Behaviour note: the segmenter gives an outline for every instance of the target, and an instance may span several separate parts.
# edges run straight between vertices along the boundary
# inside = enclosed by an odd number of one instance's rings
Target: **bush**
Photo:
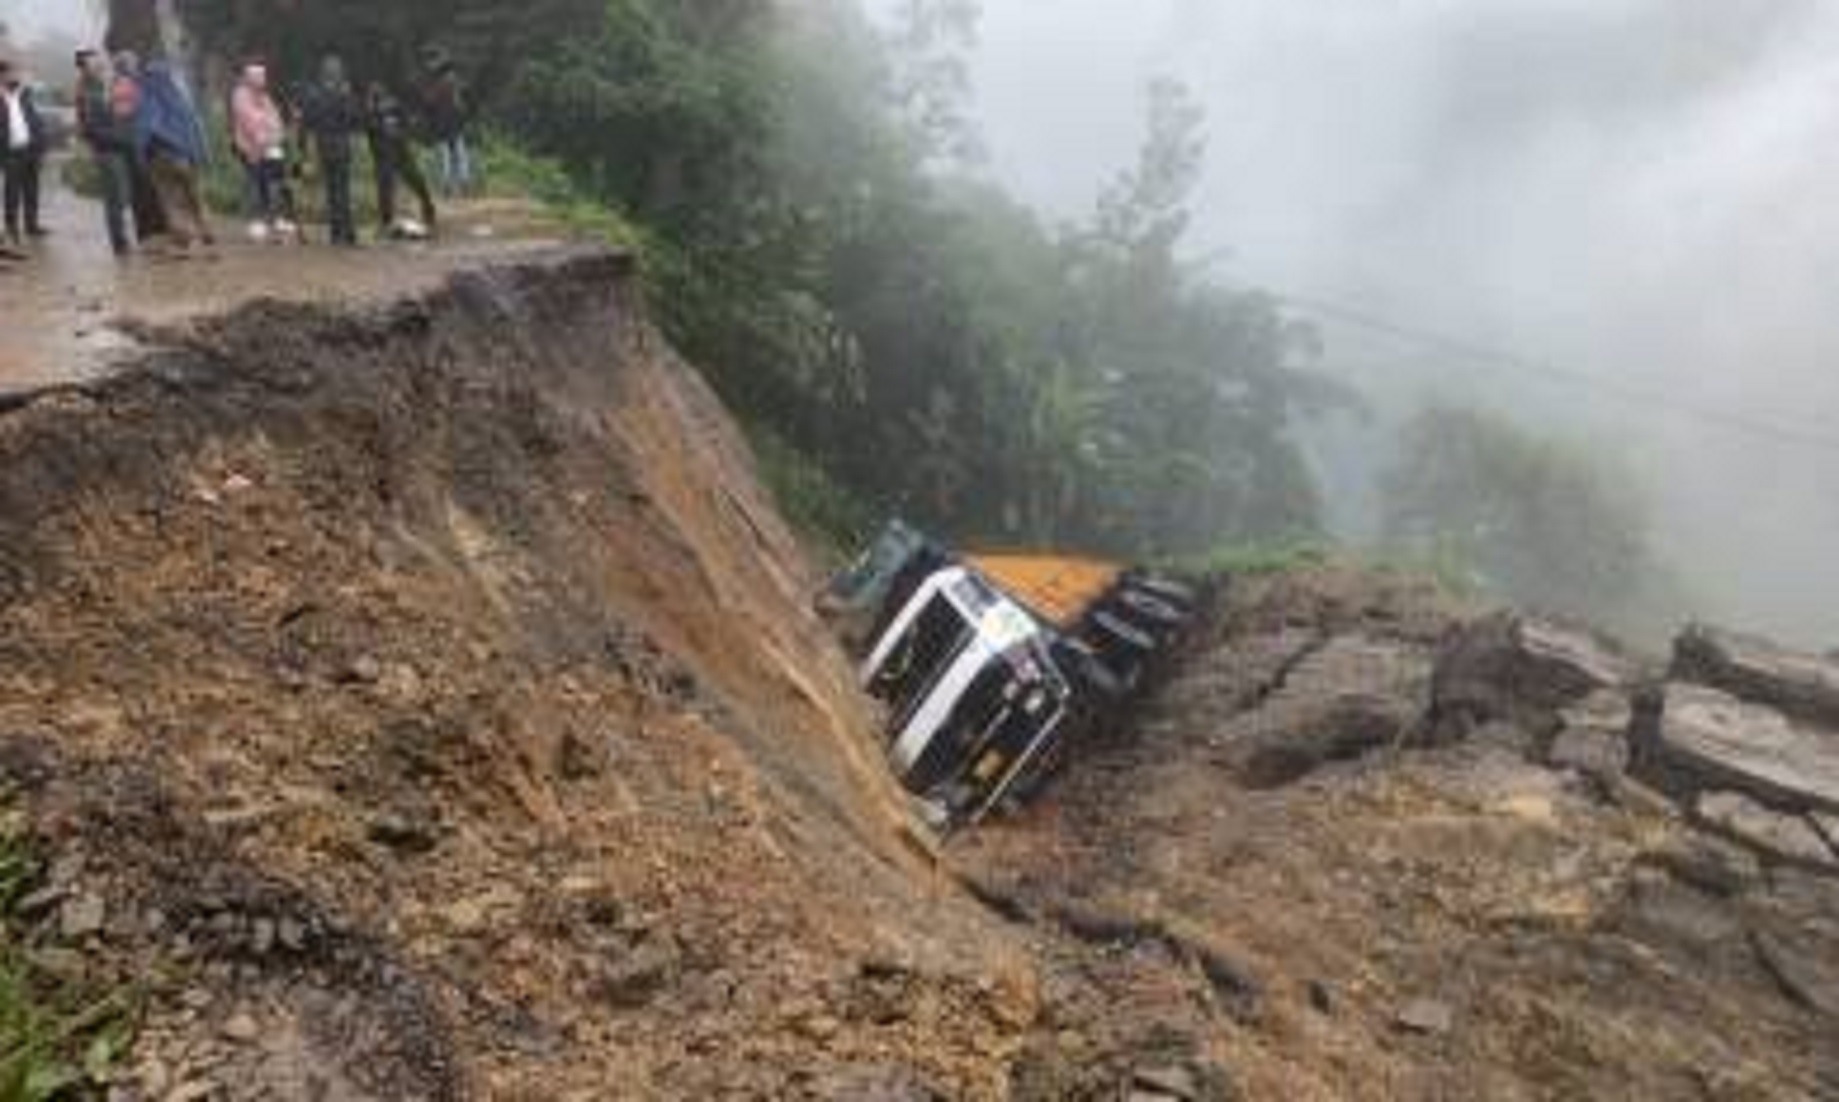
[[[1383,481],[1383,545],[1386,552],[1407,562],[1429,565],[1440,578],[1521,604],[1621,628],[1645,618],[1662,571],[1649,544],[1649,508],[1641,487],[1628,471],[1579,443],[1536,435],[1501,417],[1473,409],[1439,406],[1423,411],[1405,427],[1401,455]]]
[[[42,864],[14,827],[0,827],[0,1098],[14,1102],[46,1102],[50,1099],[99,1096],[132,1040],[138,999],[132,992],[98,990],[46,966],[19,913],[19,903],[41,880]]]

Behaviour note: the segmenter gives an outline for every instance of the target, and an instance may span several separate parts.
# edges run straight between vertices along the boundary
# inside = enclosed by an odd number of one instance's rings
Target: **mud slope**
[[[1649,670],[1581,631],[1478,615],[1402,581],[1330,569],[1234,586],[1220,621],[1135,734],[1080,763],[1029,820],[982,834],[953,858],[961,877],[1033,942],[1047,977],[1042,1021],[1013,1077],[1018,1098],[1111,1098],[1131,1082],[1150,1096],[1219,1099],[1839,1099],[1839,848],[1782,853],[1722,837],[1629,774],[1631,714]],[[1800,821],[1757,810],[1751,818],[1791,840]]]
[[[740,442],[700,380],[674,360],[638,315],[623,258],[567,252],[457,277],[410,300],[365,310],[255,303],[224,317],[143,333],[135,365],[106,382],[41,394],[0,416],[0,764],[53,861],[42,902],[91,970],[148,981],[149,1013],[127,1096],[375,1098],[849,1097],[920,1082],[953,1096],[994,1096],[1031,1014],[1031,980],[979,909],[935,892],[888,830],[885,785],[839,658],[805,609],[811,580],[793,542],[763,500]]]

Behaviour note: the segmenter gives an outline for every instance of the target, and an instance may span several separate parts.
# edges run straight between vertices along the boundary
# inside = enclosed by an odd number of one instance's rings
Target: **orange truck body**
[[[1127,568],[1100,560],[1060,556],[997,553],[968,555],[968,563],[1036,615],[1061,630],[1071,632],[1090,609],[1115,588],[1125,573]]]

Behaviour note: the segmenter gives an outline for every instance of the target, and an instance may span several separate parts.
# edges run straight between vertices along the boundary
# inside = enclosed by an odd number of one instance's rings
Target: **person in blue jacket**
[[[146,169],[166,219],[171,243],[180,250],[213,243],[214,238],[200,191],[199,175],[208,160],[208,146],[203,126],[191,99],[167,61],[157,58],[146,63],[141,74],[141,100],[134,126],[134,153]]]

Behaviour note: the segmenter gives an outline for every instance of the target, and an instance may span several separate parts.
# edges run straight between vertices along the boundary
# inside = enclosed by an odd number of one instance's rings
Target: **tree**
[[[982,12],[979,0],[903,0],[886,43],[892,66],[892,109],[895,120],[906,132],[923,161],[961,166],[981,162],[986,152],[971,116],[972,80],[968,57],[976,44]]]
[[[1619,626],[1642,616],[1651,586],[1660,573],[1649,540],[1649,509],[1637,483],[1622,469],[1577,445],[1534,435],[1498,416],[1465,407],[1435,406],[1418,414],[1403,430],[1401,454],[1384,480],[1383,529],[1387,545],[1402,553],[1457,569],[1485,590],[1519,603]]]

